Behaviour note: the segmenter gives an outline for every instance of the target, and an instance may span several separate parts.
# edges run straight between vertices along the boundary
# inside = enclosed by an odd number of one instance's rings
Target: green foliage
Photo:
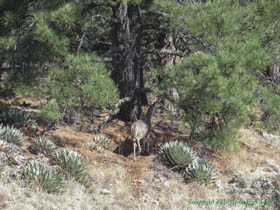
[[[109,104],[111,105],[117,102],[118,96],[113,82],[110,78],[104,67],[100,60],[96,57],[93,59],[87,55],[73,56],[75,55],[70,55],[66,57],[66,60],[62,67],[56,66],[52,67],[50,73],[48,80],[46,82],[47,91],[46,93],[56,99],[57,103],[66,106],[76,106],[80,105],[99,106],[104,107]]]
[[[10,7],[4,14],[0,13],[0,68],[3,62],[9,64],[9,80],[6,84],[10,87],[18,94],[22,96],[27,96],[38,97],[42,99],[48,99],[53,98],[61,109],[60,111],[65,110],[67,105],[67,110],[81,110],[80,107],[85,106],[92,106],[105,107],[114,103],[119,99],[114,84],[106,70],[102,61],[91,54],[92,50],[90,50],[90,55],[81,54],[77,53],[83,32],[100,21],[81,14],[86,4],[73,1],[24,1],[21,6],[22,10],[17,11],[15,1],[12,3],[7,2],[3,3],[3,8]],[[42,110],[43,118],[53,121],[60,120],[60,114],[54,103],[42,105]],[[85,38],[83,38],[83,46],[89,46],[87,39],[93,40],[97,37],[92,38],[92,33],[87,33]],[[103,38],[107,36],[103,34],[97,35]],[[106,13],[103,8],[99,11]]]
[[[175,167],[178,169],[183,169],[186,167],[191,163],[197,158],[196,153],[185,143],[184,142],[175,140],[176,141],[173,141],[167,142],[162,145],[161,146],[159,150],[159,155],[161,159],[167,166],[171,167]]]
[[[170,141],[165,143],[161,145],[158,153],[163,163],[170,167],[174,168],[179,169],[179,172],[182,172],[186,182],[196,181],[202,184],[214,184],[217,178],[218,174],[215,167],[210,164],[207,160],[200,159],[192,149],[185,143],[181,141],[176,140],[174,141]]]
[[[205,54],[195,59],[191,55],[187,60],[191,63],[193,59],[196,64],[189,68],[185,68],[185,72],[191,69],[201,72],[194,77],[204,76],[210,78],[204,79],[205,83],[198,79],[194,79],[184,80],[187,87],[179,92],[188,91],[191,82],[197,83],[191,88],[196,92],[198,104],[187,107],[189,112],[195,112],[192,117],[188,116],[192,122],[193,130],[196,130],[199,125],[208,127],[205,123],[205,119],[193,119],[197,112],[202,111],[201,115],[207,115],[202,118],[209,118],[212,124],[220,128],[212,130],[211,137],[209,132],[204,135],[210,139],[221,139],[216,141],[222,147],[221,138],[228,139],[228,143],[224,142],[225,146],[232,143],[231,139],[235,135],[233,131],[230,127],[237,129],[244,121],[247,118],[245,108],[247,106],[259,105],[256,100],[256,95],[260,98],[266,98],[266,103],[261,104],[261,109],[270,114],[263,124],[263,128],[269,129],[279,127],[279,123],[277,119],[280,117],[275,108],[280,102],[275,90],[261,90],[264,83],[261,80],[259,85],[257,80],[263,76],[262,72],[269,64],[280,64],[280,46],[276,44],[279,40],[280,10],[280,2],[276,0],[269,1],[258,0],[254,1],[211,1],[211,3],[202,3],[202,1],[194,1],[194,3],[187,3],[183,6],[177,5],[172,1],[155,1],[155,8],[170,14],[170,27],[173,31],[174,35],[181,31],[188,31],[189,37],[194,36],[194,39],[189,38],[187,42],[188,46],[195,51],[199,50],[211,54],[214,58],[211,65],[205,64],[211,60],[207,60],[204,64],[197,62],[198,59],[206,60]],[[205,96],[209,92],[209,88],[214,96],[217,91],[217,103],[213,101],[211,105],[207,103],[204,105],[209,107],[202,109],[217,112],[215,113],[205,113],[201,109],[202,104],[210,98],[206,96],[204,101],[199,95]],[[223,119],[225,123],[220,124],[213,116],[217,114],[216,118],[221,118],[221,110],[223,115],[228,115],[230,121],[228,125],[228,119]],[[185,73],[179,73],[176,71],[168,74],[174,74],[172,78],[172,83],[178,83],[177,78],[179,78]],[[225,109],[232,110],[232,114],[237,114],[241,113],[239,118],[230,115],[229,110],[225,114]],[[230,84],[234,84],[232,90],[221,91],[222,89],[231,88]],[[228,102],[218,101],[221,96]],[[212,83],[216,83],[216,88]],[[221,106],[226,108],[222,110]],[[217,71],[218,75],[214,76]],[[248,95],[247,101],[245,96]],[[206,85],[207,82],[211,84]],[[238,95],[240,92],[240,99]],[[177,77],[174,76],[178,73]]]
[[[68,177],[73,177],[79,182],[85,185],[88,185],[90,181],[90,178],[87,172],[87,166],[81,155],[74,151],[68,150],[63,149],[63,150],[53,153],[53,158],[55,163],[60,166],[61,169],[64,174]]]
[[[46,156],[50,156],[54,153],[56,148],[54,143],[48,139],[44,137],[36,137],[35,139],[34,137],[33,144],[36,148],[38,150],[42,153],[46,155]]]
[[[21,142],[24,140],[23,135],[19,130],[13,127],[6,126],[4,127],[1,123],[0,126],[0,139],[1,139],[10,143],[12,143],[16,144],[21,145]]]
[[[193,181],[197,181],[198,183],[207,185],[208,184],[214,184],[217,178],[218,174],[215,167],[211,165],[208,161],[202,159],[198,159],[194,161],[185,169],[184,177],[187,183],[188,182]]]
[[[252,70],[257,69],[262,70],[266,63],[266,55],[257,42],[249,42],[243,43],[234,38],[226,38],[223,43],[218,47],[216,56],[204,53],[200,55],[192,55],[183,60],[181,63],[169,69],[168,75],[164,77],[164,84],[168,87],[173,87],[177,88],[180,94],[180,100],[178,104],[185,112],[185,120],[191,126],[192,135],[197,134],[204,138],[208,139],[210,144],[214,142],[216,146],[227,147],[229,142],[232,142],[239,128],[248,118],[248,107],[252,107],[256,105],[256,101],[255,94],[258,88],[258,82],[252,75]]]
[[[35,122],[36,121],[32,120],[30,115],[25,113],[24,111],[15,109],[8,109],[7,111],[3,111],[0,115],[0,123],[6,125],[18,127],[23,127],[27,125],[29,126],[34,124]]]
[[[259,126],[263,129],[269,132],[275,133],[276,132],[280,133],[279,132],[280,119],[280,115],[278,107],[280,106],[280,96],[272,92],[274,91],[269,88],[263,88],[261,89],[260,90],[260,95],[261,95],[263,99],[263,103],[260,104],[260,108],[263,113],[262,120],[258,125]]]
[[[30,182],[36,183],[48,192],[59,192],[64,190],[66,186],[65,183],[63,176],[59,173],[53,170],[49,169],[37,162],[32,162],[23,167],[23,172],[24,178]]]
[[[157,47],[155,43],[163,30],[157,30],[157,25],[167,29],[176,40],[176,51],[188,48],[192,50],[191,54],[196,51],[205,52],[200,55],[189,55],[183,62],[172,70],[168,70],[167,75],[160,75],[163,80],[160,88],[150,87],[161,93],[169,87],[177,87],[182,97],[178,105],[186,112],[186,122],[190,125],[193,135],[197,133],[204,138],[209,139],[208,144],[226,147],[232,143],[238,129],[248,119],[248,111],[251,107],[259,105],[256,96],[260,98],[267,98],[266,103],[261,105],[263,110],[271,116],[262,124],[269,129],[276,129],[280,125],[278,113],[274,105],[279,105],[279,97],[275,95],[275,90],[260,91],[263,81],[258,81],[267,65],[280,63],[279,27],[280,23],[280,2],[276,0],[266,1],[262,0],[246,1],[204,1],[200,0],[183,2],[179,2],[171,0],[132,0],[127,2],[131,5],[140,4],[140,8],[156,13],[143,13],[143,26],[150,26],[150,30],[144,30],[141,42],[144,48],[150,48]],[[9,71],[9,79],[6,85],[18,94],[22,92],[32,94],[44,99],[54,98],[58,107],[46,107],[45,115],[47,119],[56,121],[60,119],[60,114],[66,109],[66,114],[78,112],[85,106],[105,107],[116,103],[118,96],[116,89],[102,61],[92,54],[104,55],[109,48],[113,54],[119,46],[112,46],[115,37],[111,37],[113,24],[106,20],[111,19],[113,14],[111,7],[105,5],[89,9],[88,2],[70,0],[62,1],[29,1],[1,0],[0,5],[0,67],[5,64],[5,70]],[[145,69],[157,65],[152,57],[145,57]],[[106,67],[112,67],[109,63]]]
[[[58,104],[57,104],[55,100],[50,100],[49,102],[41,105],[40,108],[40,114],[43,119],[47,121],[56,122],[61,119],[61,115]]]
[[[107,149],[109,148],[109,144],[111,140],[110,139],[103,136],[96,136],[95,138],[94,136],[94,141],[88,143],[87,146],[90,150],[94,150],[99,151],[103,150],[103,148]]]

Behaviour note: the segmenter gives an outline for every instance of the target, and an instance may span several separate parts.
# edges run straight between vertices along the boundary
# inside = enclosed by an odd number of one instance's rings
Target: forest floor
[[[66,125],[58,125],[53,129],[48,130],[42,125],[37,126],[36,130],[26,131],[23,149],[28,152],[27,148],[31,143],[33,137],[43,134],[61,148],[77,151],[83,155],[88,165],[89,173],[94,180],[89,189],[71,180],[66,192],[55,194],[47,193],[35,187],[23,187],[17,182],[7,182],[0,179],[0,209],[24,210],[39,209],[109,209],[205,209],[249,209],[246,205],[233,206],[229,205],[219,205],[215,203],[208,205],[196,205],[190,201],[203,201],[223,199],[237,199],[239,195],[229,195],[218,189],[211,189],[193,182],[186,184],[180,174],[172,171],[161,164],[157,158],[157,144],[174,139],[185,139],[195,150],[199,149],[197,143],[188,140],[188,135],[180,133],[178,129],[180,122],[176,123],[170,121],[160,114],[155,114],[152,124],[157,135],[151,135],[150,144],[150,154],[138,155],[137,160],[133,162],[133,156],[130,132],[130,126],[120,121],[116,120],[106,125],[101,134],[111,139],[109,148],[99,152],[90,150],[85,146],[97,135],[93,133],[94,127],[89,123],[84,123],[75,127]],[[264,159],[273,159],[280,167],[280,145],[268,141],[252,127],[245,127],[240,130],[238,141],[240,148],[239,153],[217,150],[209,150],[209,160],[218,170],[220,183],[227,183],[237,170],[249,175]],[[38,103],[28,99],[20,99],[19,103],[25,102],[32,105],[31,108],[19,107],[36,118],[38,114]],[[253,209],[263,209],[254,205]],[[103,122],[101,117],[98,123]]]

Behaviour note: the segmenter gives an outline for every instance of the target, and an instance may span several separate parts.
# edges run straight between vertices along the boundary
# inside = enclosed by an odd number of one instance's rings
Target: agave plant
[[[170,167],[174,167],[178,169],[183,169],[185,168],[197,158],[197,156],[195,152],[185,143],[181,141],[176,140],[174,141],[167,142],[160,146],[159,153],[159,155],[161,159],[166,165]]]
[[[5,127],[4,128],[2,124],[0,124],[0,139],[7,141],[7,142],[16,144],[20,145],[23,140],[24,140],[23,138],[23,134],[18,129],[11,127],[7,126]]]
[[[58,172],[52,169],[49,169],[39,163],[34,161],[34,162],[29,163],[23,167],[23,175],[28,181],[37,183],[38,184],[45,190],[49,192],[58,192],[64,190],[65,186],[65,181],[62,175]]]
[[[54,143],[48,139],[44,137],[36,137],[35,139],[34,137],[33,143],[36,149],[47,156],[49,156],[53,153],[54,153],[56,148]]]
[[[24,111],[20,110],[13,109],[9,109],[9,110],[0,114],[0,123],[2,123],[5,125],[13,126],[18,127],[22,127],[26,125],[31,125],[35,123],[35,121],[31,119],[31,117],[30,115],[25,113]]]
[[[89,148],[89,149],[93,150],[100,151],[104,148],[107,148],[105,149],[109,148],[110,139],[104,136],[96,136],[93,141],[87,144],[87,145]]]
[[[59,165],[64,174],[68,177],[73,177],[79,182],[86,185],[89,183],[89,176],[87,173],[87,166],[81,155],[74,151],[68,150],[62,149],[64,150],[58,151],[53,153],[53,158],[56,164]]]
[[[186,182],[195,181],[199,182],[199,183],[207,185],[207,184],[211,184],[215,183],[218,173],[217,174],[216,168],[207,161],[202,159],[198,159],[194,161],[185,169],[184,177],[186,181]]]
[[[91,150],[101,151],[103,148],[98,144],[94,141],[87,143],[87,147]]]

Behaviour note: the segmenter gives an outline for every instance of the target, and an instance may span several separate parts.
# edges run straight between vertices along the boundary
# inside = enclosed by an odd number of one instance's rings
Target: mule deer
[[[157,103],[156,99],[149,107],[148,111],[147,111],[146,115],[143,120],[138,120],[133,123],[131,127],[131,134],[133,138],[133,145],[134,161],[136,161],[136,148],[137,146],[140,154],[141,152],[140,140],[144,138],[149,134],[151,127],[151,118],[153,114],[155,104]],[[147,144],[149,145],[149,143]],[[149,148],[149,146],[147,147]]]

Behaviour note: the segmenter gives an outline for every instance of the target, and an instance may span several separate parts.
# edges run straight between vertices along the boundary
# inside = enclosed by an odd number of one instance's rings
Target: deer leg
[[[139,153],[140,155],[141,152],[140,139],[137,139],[137,141]]]
[[[134,157],[134,161],[136,161],[136,149],[137,145],[135,141],[133,143],[133,147]]]

